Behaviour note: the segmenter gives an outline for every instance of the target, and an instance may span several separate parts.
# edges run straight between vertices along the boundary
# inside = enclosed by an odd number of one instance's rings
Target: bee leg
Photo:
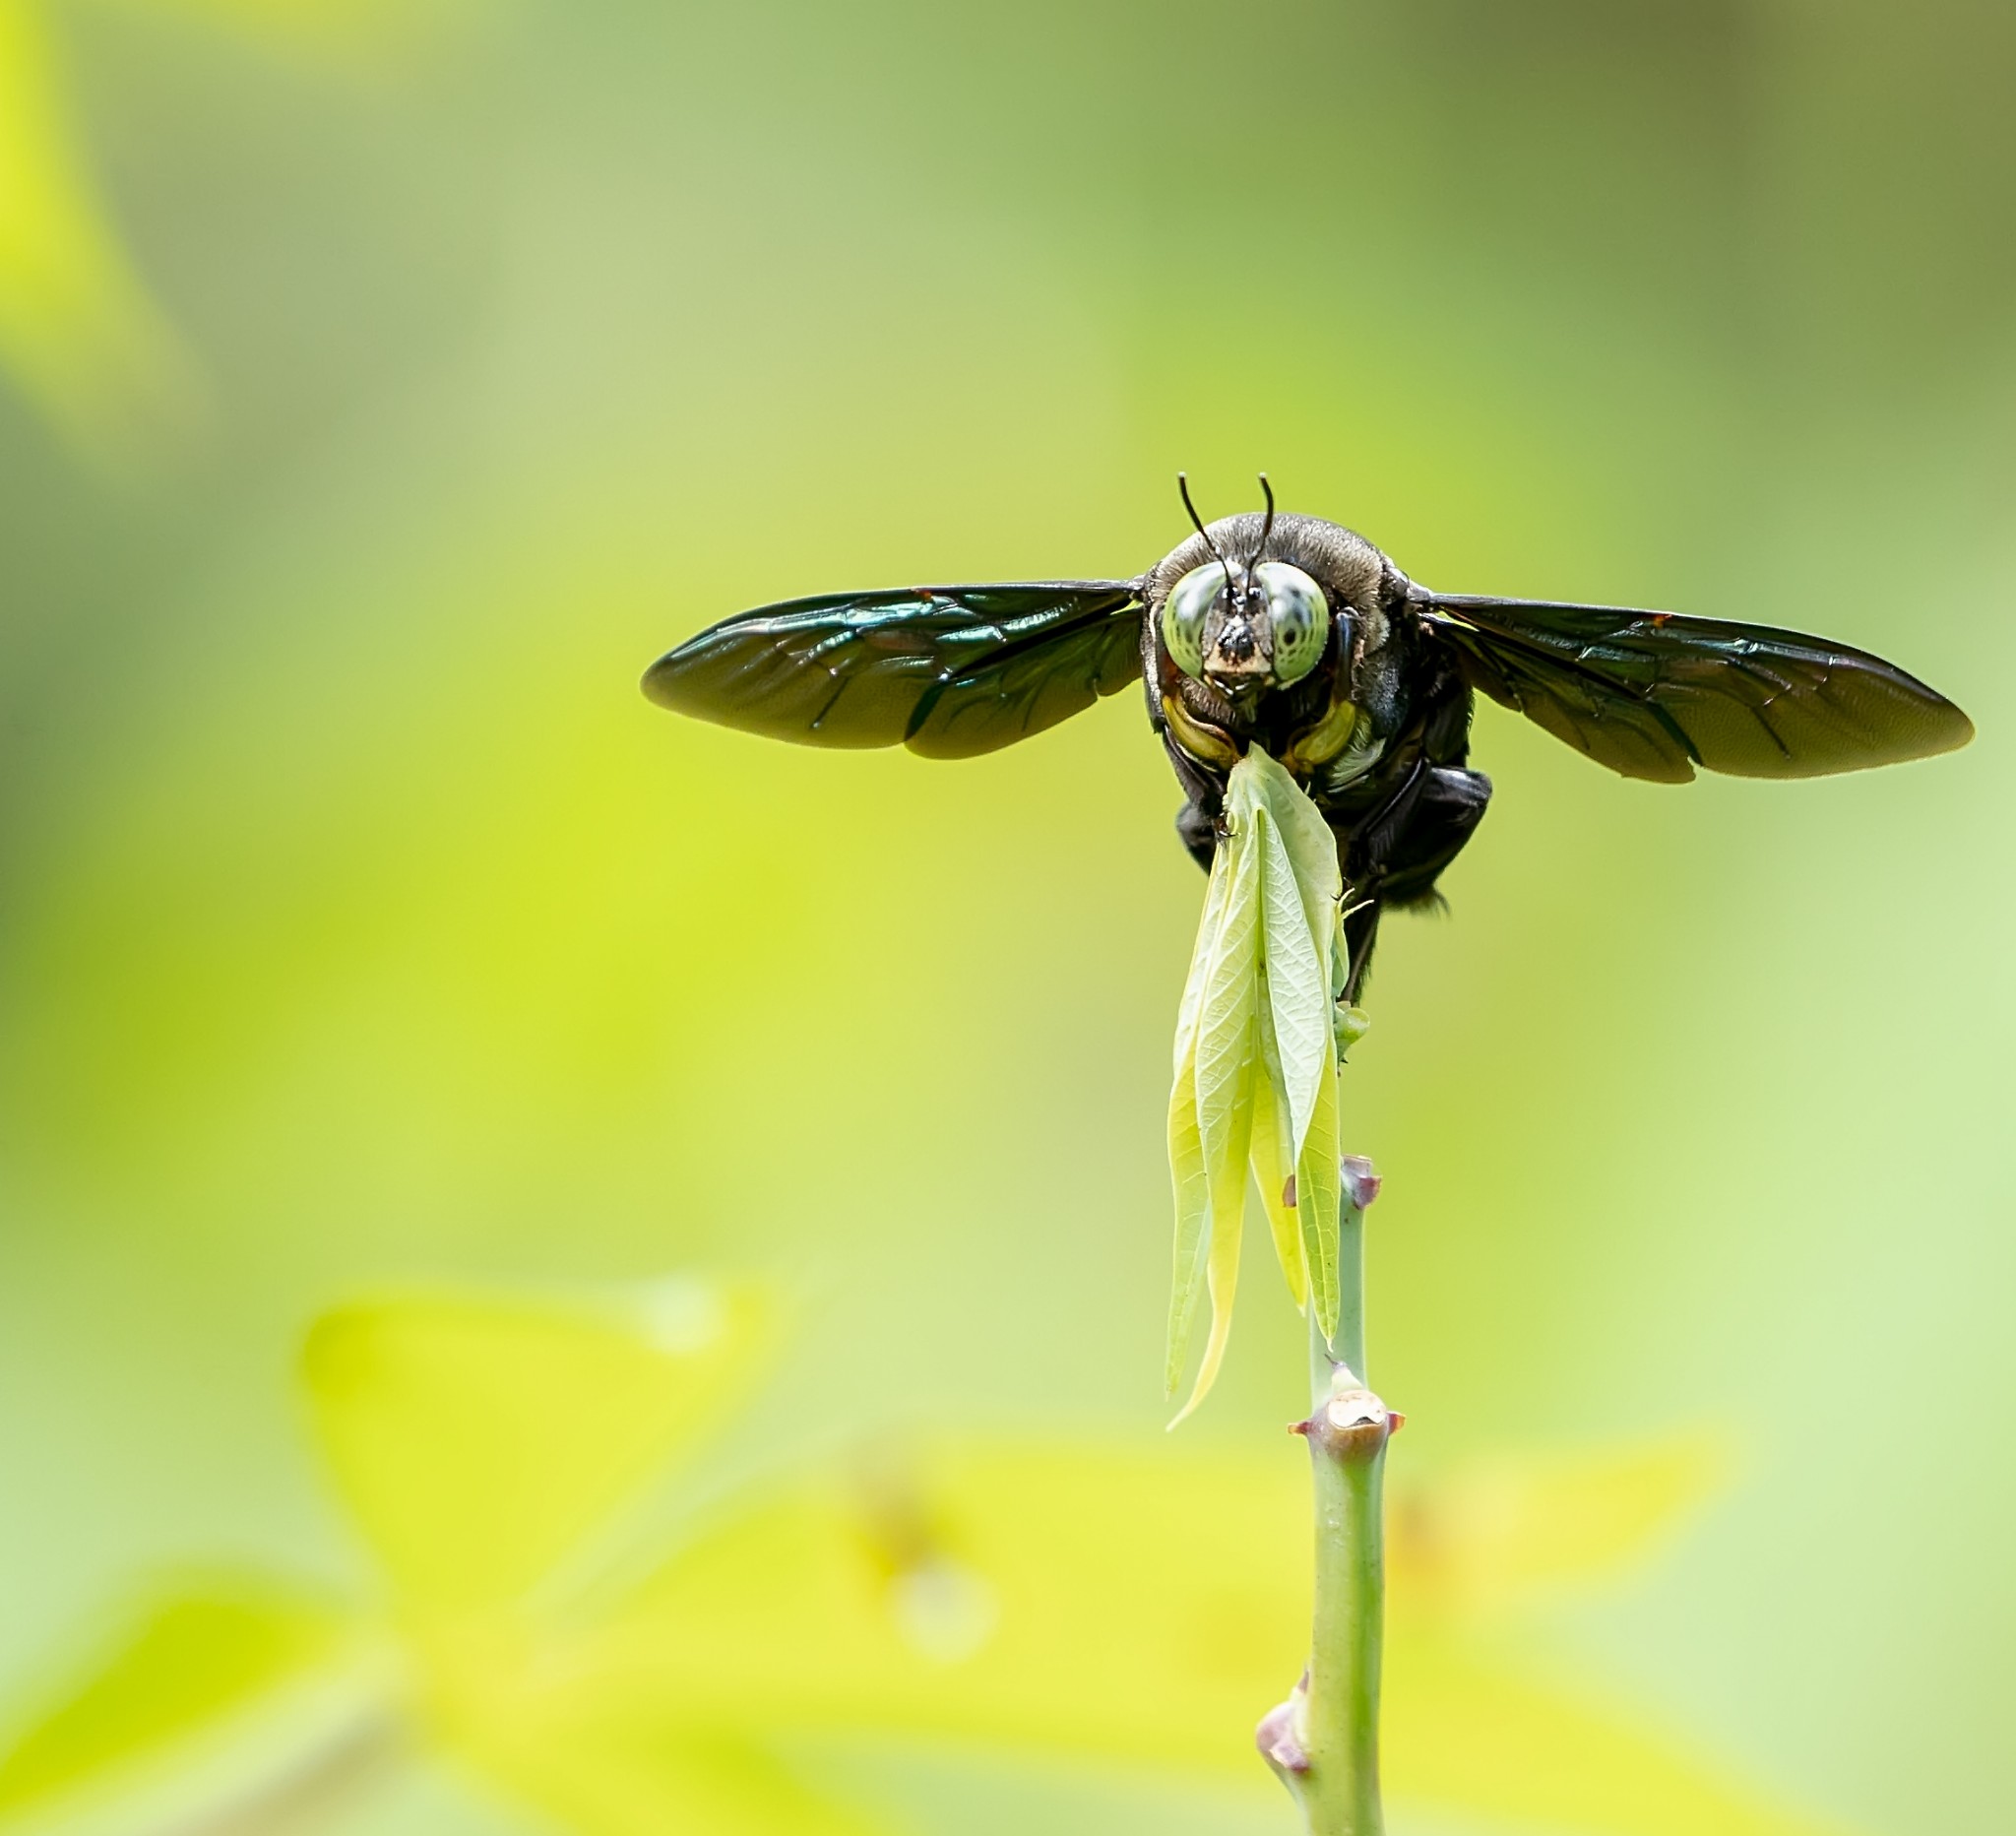
[[[1473,835],[1487,806],[1492,787],[1486,775],[1455,766],[1418,763],[1395,792],[1372,815],[1339,839],[1346,882],[1353,898],[1369,902],[1345,922],[1350,967],[1348,997],[1354,1001],[1368,968],[1378,922],[1383,907],[1433,907],[1441,904],[1435,882]]]
[[[1162,734],[1166,755],[1187,800],[1177,814],[1175,826],[1182,843],[1200,866],[1208,872],[1213,863],[1228,776],[1189,755],[1166,728]]]
[[[1179,838],[1198,865],[1208,872],[1213,864],[1218,836],[1218,820],[1203,808],[1199,802],[1193,800],[1185,804],[1177,813],[1175,825]]]
[[[1369,969],[1382,908],[1380,900],[1372,899],[1359,904],[1346,918],[1344,924],[1348,974],[1342,1003],[1356,1006]]]
[[[1491,781],[1482,773],[1452,766],[1433,766],[1420,773],[1418,791],[1385,851],[1378,895],[1384,902],[1403,907],[1439,903],[1435,882],[1468,842],[1483,816],[1491,793]]]

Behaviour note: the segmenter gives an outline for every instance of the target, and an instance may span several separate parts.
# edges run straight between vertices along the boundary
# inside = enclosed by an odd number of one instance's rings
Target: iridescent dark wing
[[[1063,721],[1139,677],[1139,600],[1136,583],[1105,581],[919,588],[816,597],[764,607],[720,622],[662,658],[643,678],[646,695],[667,709],[773,737],[833,747],[878,747],[901,743],[927,757],[966,757],[997,749]]]
[[[1794,778],[1847,771],[1937,754],[1967,743],[1974,728],[1958,708],[1900,668],[1850,647],[1782,630],[1624,608],[1434,594],[1414,589],[1431,633],[1452,646],[1472,686],[1623,776],[1685,783],[1698,766],[1717,773],[1763,778]]]

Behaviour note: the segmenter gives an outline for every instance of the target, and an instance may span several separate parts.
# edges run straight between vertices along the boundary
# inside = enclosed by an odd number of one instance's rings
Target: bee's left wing
[[[644,676],[645,693],[663,708],[769,736],[834,748],[902,745],[929,757],[966,757],[994,750],[1061,722],[1139,677],[1139,582],[1104,581],[918,588],[824,596],[765,606],[722,621],[661,658]]]
[[[1894,665],[1847,646],[1783,630],[1626,608],[1433,594],[1416,586],[1411,595],[1432,635],[1453,646],[1470,684],[1622,776],[1684,783],[1699,768],[1760,779],[1815,776],[1909,760],[1951,750],[1972,738],[1972,724],[1956,706]]]

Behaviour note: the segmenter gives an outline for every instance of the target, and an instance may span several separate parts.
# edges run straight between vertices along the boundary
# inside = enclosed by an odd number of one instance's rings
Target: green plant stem
[[[1327,1346],[1311,1311],[1310,1358],[1312,1407],[1320,1407],[1329,1398],[1335,1362],[1347,1364],[1361,1381],[1366,1379],[1364,1323],[1363,1212],[1354,1201],[1350,1180],[1345,1179],[1341,1195],[1338,1253],[1340,1307],[1336,1333]]]
[[[1378,1720],[1383,1604],[1382,1477],[1392,1418],[1364,1383],[1362,1216],[1348,1183],[1340,1218],[1339,1267],[1342,1303],[1336,1337],[1327,1345],[1312,1315],[1310,1350],[1312,1405],[1308,1427],[1315,1510],[1315,1584],[1311,1651],[1304,1683],[1290,1704],[1295,1747],[1269,1754],[1303,1809],[1309,1836],[1379,1836],[1383,1829],[1378,1777]]]

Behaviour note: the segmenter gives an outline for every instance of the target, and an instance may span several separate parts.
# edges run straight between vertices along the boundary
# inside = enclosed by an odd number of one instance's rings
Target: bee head
[[[1172,659],[1186,673],[1207,684],[1237,706],[1270,688],[1287,686],[1306,676],[1321,660],[1328,642],[1331,614],[1324,593],[1312,577],[1287,561],[1264,559],[1276,506],[1265,474],[1259,478],[1266,500],[1266,519],[1251,555],[1242,562],[1230,561],[1218,547],[1197,515],[1181,474],[1178,480],[1185,506],[1213,559],[1185,574],[1169,592],[1162,613],[1163,639]]]

